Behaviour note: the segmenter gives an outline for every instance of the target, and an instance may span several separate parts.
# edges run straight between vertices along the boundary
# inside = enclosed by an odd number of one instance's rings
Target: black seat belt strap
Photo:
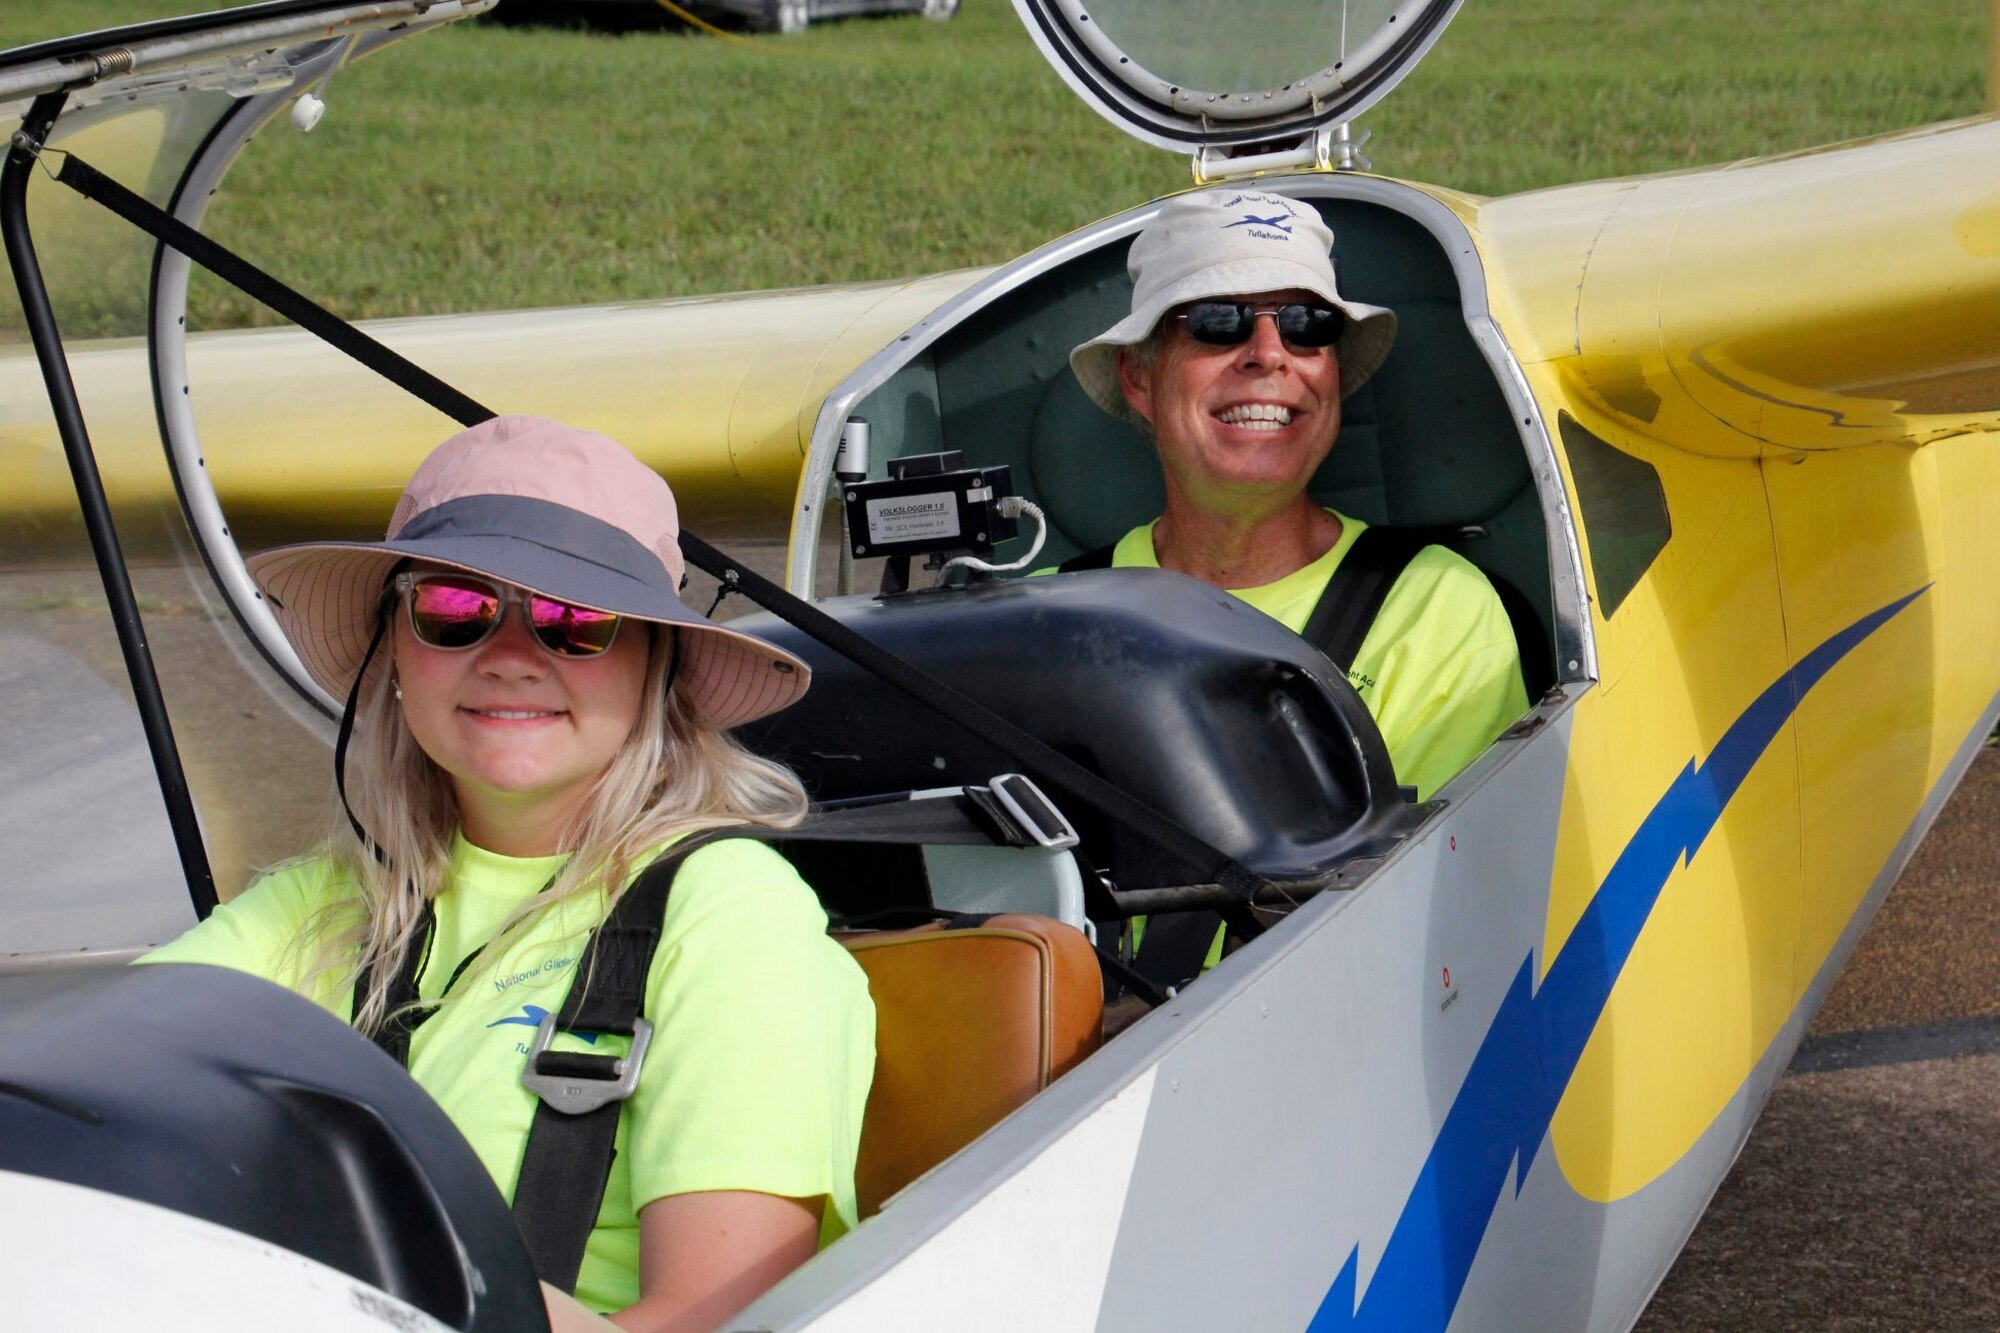
[[[1144,932],[1132,963],[1133,969],[1150,982],[1179,989],[1197,977],[1223,923],[1220,915],[1212,911],[1190,911],[1151,915],[1146,919]]]
[[[1300,634],[1345,673],[1349,671],[1386,598],[1410,562],[1430,540],[1426,532],[1377,525],[1366,528],[1339,563]]]
[[[1389,592],[1412,558],[1439,535],[1436,530],[1399,528],[1377,525],[1365,528],[1336,569],[1300,633],[1345,672],[1349,668]],[[1116,543],[1078,554],[1056,566],[1059,573],[1112,568]]]
[[[412,1036],[431,1011],[413,1009],[419,999],[419,979],[428,960],[434,933],[434,913],[432,903],[426,898],[411,941],[387,987],[384,1022],[379,1029],[369,1035],[376,1045],[407,1069]],[[364,967],[355,980],[350,1022],[359,1017],[362,1003],[372,987],[373,968]]]
[[[545,1018],[536,1033],[522,1081],[539,1095],[513,1196],[512,1209],[539,1278],[566,1293],[574,1291],[590,1233],[594,1228],[612,1169],[619,1115],[639,1076],[650,1031],[643,1016],[645,994],[673,880],[690,853],[722,838],[768,838],[782,831],[753,826],[733,826],[684,838],[640,873],[590,939],[573,970],[572,985],[560,1011]],[[630,1036],[631,1050],[623,1057],[548,1049],[554,1034],[562,1032]]]
[[[1057,572],[1064,573],[1112,568],[1116,542],[1087,551],[1079,553],[1060,563],[1056,568]]]

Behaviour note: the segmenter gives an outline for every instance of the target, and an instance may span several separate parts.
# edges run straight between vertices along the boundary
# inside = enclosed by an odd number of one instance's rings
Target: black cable
[[[672,654],[663,677],[661,693],[663,699],[670,699],[682,665],[682,646],[678,626],[666,626],[670,639],[668,651]]]
[[[368,668],[384,637],[390,621],[390,604],[394,594],[386,589],[378,604],[375,629],[348,693],[339,721],[334,751],[334,763],[337,794],[351,828],[363,847],[383,866],[393,869],[386,853],[361,824],[350,804],[345,781],[346,758],[357,712],[359,697]]]

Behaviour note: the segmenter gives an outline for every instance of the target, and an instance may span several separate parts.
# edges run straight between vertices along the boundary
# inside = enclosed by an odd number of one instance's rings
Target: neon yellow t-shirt
[[[1413,558],[1386,597],[1348,672],[1348,679],[1378,724],[1401,784],[1416,787],[1419,799],[1426,799],[1528,709],[1513,629],[1498,596],[1478,568],[1444,547],[1427,546]],[[1227,591],[1300,633],[1336,569],[1367,524],[1336,513],[1343,527],[1339,541],[1319,559],[1271,583]],[[1129,531],[1114,547],[1112,566],[1158,568],[1151,523]]]
[[[639,1299],[637,1211],[657,1198],[698,1191],[745,1190],[803,1199],[824,1197],[822,1244],[856,1224],[853,1171],[874,1058],[874,1012],[861,968],[826,933],[827,919],[814,894],[782,857],[761,843],[734,838],[692,852],[676,877],[648,984],[645,1013],[656,1029],[638,1084],[619,1121],[613,1169],[578,1279],[577,1299],[598,1312],[618,1310]],[[507,1197],[512,1197],[536,1100],[520,1083],[524,1055],[543,1013],[561,1009],[584,940],[606,910],[602,893],[581,896],[541,914],[504,957],[478,960],[450,988],[451,999],[417,1029],[410,1047],[410,1072],[461,1130]],[[320,860],[309,860],[276,870],[144,962],[194,962],[234,967],[300,991],[344,1020],[351,1020],[352,990],[329,972],[306,984],[315,949],[300,933],[318,910],[349,895]],[[438,999],[458,965],[550,880],[565,858],[506,858],[458,838],[454,840],[446,889],[435,901],[435,940],[418,988],[424,999]],[[559,1036],[556,1048],[619,1054],[626,1039],[603,1034],[594,1044]]]

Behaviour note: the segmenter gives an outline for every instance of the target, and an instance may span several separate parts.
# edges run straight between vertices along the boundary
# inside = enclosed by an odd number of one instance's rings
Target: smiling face
[[[592,784],[623,748],[639,716],[647,676],[649,636],[643,622],[624,623],[609,649],[591,658],[553,656],[531,635],[519,604],[509,606],[497,630],[470,649],[446,651],[418,642],[401,605],[395,615],[394,657],[404,719],[420,749],[450,777],[466,837],[478,846],[512,856],[546,855],[560,850],[561,834],[587,798]]]
[[[1158,329],[1160,350],[1150,366],[1129,350],[1119,354],[1120,383],[1131,408],[1153,426],[1170,499],[1218,514],[1273,509],[1296,501],[1331,448],[1340,424],[1339,364],[1333,348],[1314,349],[1288,346],[1278,334],[1275,318],[1259,317],[1249,340],[1233,346],[1206,345],[1190,337],[1175,310],[1164,316]],[[1323,303],[1324,299],[1308,291],[1292,289],[1228,298],[1266,307],[1297,301]]]

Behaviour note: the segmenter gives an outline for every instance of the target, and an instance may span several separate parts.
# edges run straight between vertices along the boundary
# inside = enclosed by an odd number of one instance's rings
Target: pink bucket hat
[[[1092,401],[1115,418],[1141,424],[1126,402],[1117,372],[1117,352],[1143,342],[1171,308],[1204,299],[1246,296],[1297,288],[1313,292],[1346,313],[1347,323],[1336,345],[1342,399],[1351,395],[1384,363],[1395,338],[1397,319],[1389,309],[1341,298],[1331,260],[1334,236],[1313,205],[1280,195],[1230,188],[1186,193],[1167,200],[1131,246],[1127,267],[1134,284],[1130,314],[1098,337],[1075,347],[1068,358],[1075,376]]]
[[[348,694],[374,639],[385,583],[404,561],[417,560],[478,573],[557,599],[678,629],[679,658],[673,682],[696,717],[712,727],[732,727],[779,710],[798,700],[810,683],[810,670],[800,659],[760,639],[716,625],[687,607],[678,596],[683,573],[676,502],[665,480],[610,438],[543,418],[517,415],[491,419],[445,440],[426,458],[403,491],[381,543],[325,542],[278,547],[250,558],[247,568],[312,678],[336,698]]]

